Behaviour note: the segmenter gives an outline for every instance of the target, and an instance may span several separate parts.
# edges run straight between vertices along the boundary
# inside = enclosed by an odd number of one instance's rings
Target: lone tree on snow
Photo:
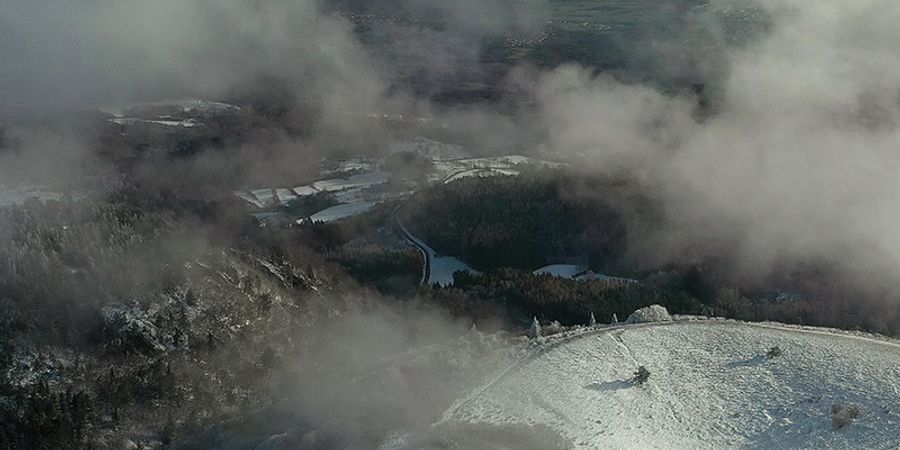
[[[596,320],[593,312],[592,311],[590,315],[589,326],[591,326],[592,327],[596,325],[597,321]]]
[[[644,384],[648,380],[650,376],[650,372],[643,366],[639,366],[632,379],[632,383],[639,386]]]
[[[532,324],[527,333],[528,337],[533,338],[537,338],[541,336],[541,328],[539,323],[536,317],[534,317]]]
[[[781,356],[783,353],[779,346],[775,346],[771,348],[770,348],[766,354],[766,358],[771,359]]]

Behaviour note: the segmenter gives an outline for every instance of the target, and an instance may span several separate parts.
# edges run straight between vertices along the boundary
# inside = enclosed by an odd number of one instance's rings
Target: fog
[[[767,1],[759,3],[772,16],[773,29],[758,41],[727,54],[727,75],[722,79],[714,115],[700,114],[698,100],[693,95],[668,95],[644,86],[624,85],[579,67],[563,67],[543,76],[537,89],[550,149],[591,160],[598,171],[630,171],[666,206],[668,225],[634,243],[646,256],[670,260],[707,251],[734,255],[746,272],[763,272],[780,257],[826,258],[866,275],[877,273],[890,283],[896,283],[900,246],[892,225],[898,218],[898,155],[896,151],[900,60],[889,55],[900,39],[894,28],[900,7],[877,1],[849,2],[836,1],[799,5]]]
[[[31,4],[4,0],[0,28],[5,44],[0,55],[6,63],[0,79],[3,86],[0,99],[5,104],[21,103],[78,106],[94,106],[118,102],[192,95],[214,97],[236,84],[261,74],[285,75],[312,92],[319,92],[334,104],[341,105],[348,101],[344,92],[353,96],[355,102],[365,103],[367,94],[379,95],[377,69],[353,39],[347,22],[319,14],[315,1],[250,2],[234,0],[215,2],[196,0],[185,2],[163,0],[154,2],[89,0],[71,2],[50,0]]]

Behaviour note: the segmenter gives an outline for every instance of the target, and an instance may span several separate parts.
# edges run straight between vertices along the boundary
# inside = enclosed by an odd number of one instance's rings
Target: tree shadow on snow
[[[600,383],[594,383],[584,386],[585,389],[593,390],[598,391],[614,391],[618,390],[627,389],[633,386],[633,383],[629,380],[615,380],[617,381],[612,381]]]
[[[758,366],[764,363],[766,359],[764,355],[758,355],[747,360],[739,361],[735,361],[727,364],[726,367],[730,368],[745,367],[753,367]]]

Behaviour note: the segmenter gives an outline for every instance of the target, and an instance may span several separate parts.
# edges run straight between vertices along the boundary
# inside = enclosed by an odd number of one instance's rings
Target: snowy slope
[[[445,415],[445,421],[495,425],[547,425],[581,448],[900,448],[900,346],[894,342],[779,326],[720,321],[695,321],[618,327],[545,343],[491,382],[455,404]],[[832,427],[830,406],[835,403],[860,405],[863,414],[853,425],[838,431]],[[645,365],[652,374],[646,386],[633,386],[629,381],[638,365]],[[768,348],[778,345],[785,355],[769,360],[763,356]]]
[[[574,278],[585,271],[587,269],[583,266],[568,264],[555,264],[542,267],[532,272],[536,275],[549,275],[564,278]]]

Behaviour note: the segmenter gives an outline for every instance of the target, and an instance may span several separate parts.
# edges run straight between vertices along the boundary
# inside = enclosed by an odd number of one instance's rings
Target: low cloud
[[[731,255],[741,262],[742,270],[764,272],[781,258],[824,258],[865,273],[875,270],[894,283],[900,263],[900,244],[893,227],[900,217],[895,206],[900,200],[898,138],[900,59],[888,56],[900,37],[893,25],[900,15],[900,8],[876,1],[816,3],[802,6],[766,0],[758,4],[772,20],[771,29],[755,43],[730,51],[714,114],[704,114],[694,93],[665,93],[649,86],[625,84],[571,65],[543,75],[537,90],[548,147],[572,157],[589,160],[596,171],[632,173],[666,208],[667,225],[633,243],[635,250],[660,261],[674,261],[692,254]],[[726,7],[722,2],[713,2],[709,8]]]

